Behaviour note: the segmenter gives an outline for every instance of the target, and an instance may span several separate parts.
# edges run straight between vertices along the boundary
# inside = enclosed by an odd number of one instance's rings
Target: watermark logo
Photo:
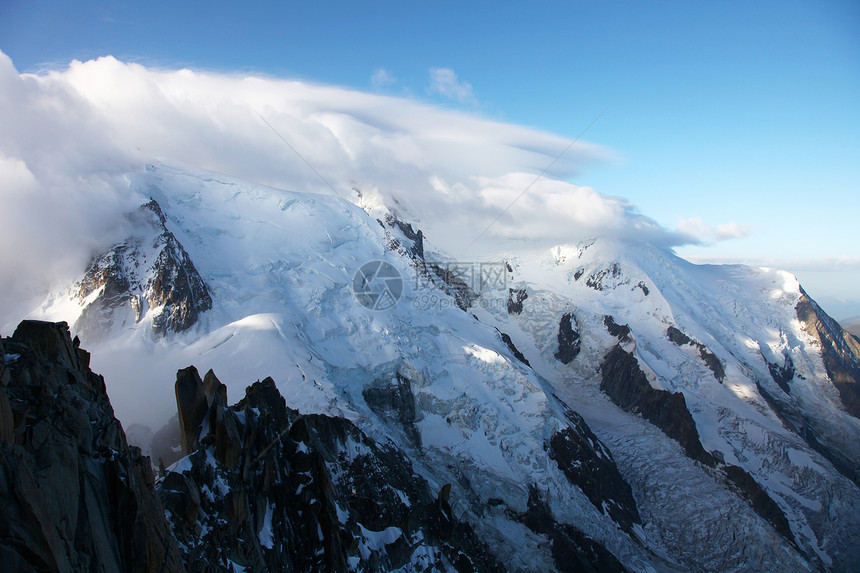
[[[507,276],[505,263],[475,262],[449,262],[428,262],[424,265],[416,265],[412,287],[413,297],[411,302],[414,309],[425,310],[458,307],[464,310],[477,304],[483,308],[504,308],[507,303]],[[398,304],[404,290],[404,279],[395,267],[384,261],[373,261],[363,264],[354,275],[353,290],[358,302],[370,310],[380,311],[387,310]],[[498,300],[487,298],[487,294],[492,291],[504,293]]]
[[[456,290],[466,289],[478,295],[488,290],[506,288],[507,278],[505,262],[431,262],[427,261],[426,266],[428,273],[417,267],[414,276],[414,286],[416,290],[424,290],[435,284],[437,280],[441,280]]]
[[[396,305],[403,292],[403,280],[398,270],[390,264],[384,261],[373,261],[363,264],[354,275],[353,284],[353,291],[359,303],[371,310],[380,311],[389,309]]]

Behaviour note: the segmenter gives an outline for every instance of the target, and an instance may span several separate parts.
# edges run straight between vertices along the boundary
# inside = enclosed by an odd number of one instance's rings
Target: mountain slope
[[[656,497],[667,534],[682,534],[679,552],[690,543],[707,550],[702,538],[716,541],[710,549],[716,557],[734,551],[740,560],[750,542],[739,541],[738,513],[726,512],[726,504],[678,511],[678,506],[724,487],[739,492],[760,515],[819,566],[844,569],[856,556],[858,488],[852,481],[858,460],[857,441],[860,425],[848,411],[826,369],[820,338],[810,334],[810,319],[804,311],[805,296],[793,276],[777,271],[733,266],[695,266],[647,245],[612,244],[598,240],[513,263],[515,281],[510,288],[525,290],[527,297],[519,314],[495,312],[481,318],[508,332],[529,363],[554,385],[562,399],[576,400],[587,421],[610,447],[647,513],[651,509],[643,500]],[[711,479],[690,477],[679,480],[680,460],[654,466],[652,459],[665,456],[640,439],[646,425],[658,425],[665,436],[672,437]],[[568,313],[575,315],[582,352],[567,365],[557,359],[559,318]],[[648,387],[632,393],[632,387],[610,390],[607,380],[621,359],[631,361],[622,383],[639,371]],[[636,416],[629,418],[607,409],[604,403],[607,391],[614,402]],[[695,422],[692,432],[676,426],[680,416]],[[706,526],[682,516],[707,515]],[[845,343],[844,362],[857,361]],[[666,482],[673,482],[674,496],[665,496]],[[670,394],[682,401],[670,407]],[[675,414],[660,414],[665,408],[675,408]]]
[[[714,569],[845,569],[860,557],[857,476],[859,420],[849,413],[827,367],[826,342],[836,349],[850,378],[857,351],[810,306],[825,330],[814,327],[797,280],[783,272],[732,266],[695,266],[657,247],[599,240],[556,248],[548,253],[516,253],[495,261],[461,263],[433,253],[428,237],[402,220],[403,214],[379,205],[365,211],[342,199],[276,190],[209,173],[161,165],[130,175],[130,192],[163,214],[162,228],[171,235],[185,278],[199,272],[199,287],[177,280],[164,286],[162,300],[195,301],[197,312],[172,329],[159,328],[158,312],[134,315],[133,301],[160,272],[158,264],[128,283],[130,294],[108,300],[106,287],[82,301],[79,288],[54,295],[40,311],[42,316],[88,325],[86,305],[100,305],[99,332],[83,339],[95,352],[94,366],[105,373],[121,419],[159,426],[170,416],[174,373],[192,363],[232,382],[272,377],[288,405],[299,412],[346,420],[368,438],[401,452],[432,494],[447,487],[453,517],[470,526],[499,562],[514,570],[564,569],[564,553],[584,538],[631,570]],[[224,403],[239,401],[243,387],[227,386]],[[197,304],[211,295],[211,310]]]

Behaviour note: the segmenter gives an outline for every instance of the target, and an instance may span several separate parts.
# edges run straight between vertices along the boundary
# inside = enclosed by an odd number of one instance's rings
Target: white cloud
[[[113,242],[121,234],[122,214],[146,199],[130,195],[125,175],[158,158],[223,173],[282,188],[331,194],[330,190],[305,163],[311,164],[343,197],[351,197],[352,182],[378,190],[390,203],[396,196],[434,244],[456,256],[505,210],[570,141],[564,138],[524,127],[501,123],[405,99],[295,81],[190,71],[152,69],[107,57],[39,75],[19,74],[5,54],[0,55],[0,217],[0,293],[0,316],[17,321],[53,281],[79,275],[93,253]],[[689,241],[688,237],[664,229],[635,211],[627,201],[559,180],[574,175],[585,164],[611,157],[608,149],[579,141],[491,227],[472,249],[486,251],[504,240],[527,241],[530,247],[549,246],[600,234],[648,241],[669,246]],[[449,75],[452,94],[470,95],[470,88]],[[260,114],[280,135],[276,135],[260,118]],[[281,135],[301,158],[280,139]]]
[[[389,87],[397,82],[396,78],[384,69],[376,69],[371,77],[371,84],[374,89],[381,90]]]
[[[473,177],[468,180],[450,183],[437,177],[430,182],[436,193],[412,198],[419,213],[445,209],[434,224],[438,234],[444,237],[455,237],[458,248],[469,247],[468,256],[492,252],[492,247],[503,242],[507,248],[515,248],[518,243],[534,248],[574,242],[597,236],[603,236],[649,242],[663,246],[673,246],[687,241],[687,237],[662,228],[652,220],[639,214],[632,204],[623,199],[600,194],[591,188],[553,179],[538,178],[532,173],[516,172],[494,177]]]
[[[53,280],[77,277],[92,254],[115,240],[121,233],[122,220],[116,214],[133,208],[140,201],[129,197],[124,174],[134,168],[133,154],[115,144],[108,135],[109,127],[84,99],[68,87],[46,78],[18,74],[9,58],[0,51],[0,175],[0,283],[0,316],[5,320],[16,320],[22,317]]]
[[[728,223],[715,226],[704,222],[700,217],[685,218],[680,221],[676,228],[679,233],[688,237],[690,243],[712,243],[729,239],[742,238],[748,235],[751,230],[746,226],[740,225],[736,223]]]
[[[429,92],[438,94],[465,104],[475,105],[477,101],[470,84],[459,80],[457,75],[451,68],[432,68],[429,70],[430,80]]]
[[[751,230],[746,226],[735,223],[720,224],[716,228],[716,238],[718,241],[736,238],[742,238],[748,235]]]

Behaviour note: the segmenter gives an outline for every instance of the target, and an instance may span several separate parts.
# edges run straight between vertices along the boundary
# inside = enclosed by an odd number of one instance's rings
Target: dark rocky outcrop
[[[680,444],[688,457],[713,467],[716,463],[712,455],[705,450],[701,444],[694,420],[686,406],[686,402],[682,393],[656,389],[650,385],[636,358],[617,344],[606,355],[601,365],[601,390],[609,396],[618,406],[627,411],[638,413]]]
[[[362,396],[372,411],[378,415],[385,421],[401,428],[412,445],[417,448],[421,448],[421,437],[415,425],[418,420],[415,399],[409,379],[399,372],[396,372],[393,378],[376,380],[362,390]]]
[[[779,506],[755,480],[752,476],[741,467],[733,465],[728,465],[723,468],[726,476],[741,496],[749,502],[755,512],[770,523],[776,530],[796,547],[796,543],[787,518]]]
[[[642,522],[630,486],[621,475],[610,452],[593,433],[580,415],[564,405],[565,414],[571,426],[553,435],[548,444],[549,453],[570,482],[581,489],[592,504],[610,517],[626,532],[631,533],[633,524]]]
[[[625,410],[638,413],[661,429],[664,433],[679,442],[687,456],[711,467],[718,466],[717,460],[702,447],[692,416],[687,409],[683,394],[652,388],[633,355],[616,345],[606,356],[601,366],[602,379],[600,388],[617,404]],[[738,466],[721,466],[727,480],[739,495],[748,501],[756,513],[773,525],[776,530],[793,544],[796,544],[787,519],[781,509],[752,476]],[[809,431],[809,435],[814,441],[814,434]]]
[[[520,315],[523,309],[523,303],[528,297],[526,289],[511,289],[509,291],[509,296],[507,304],[507,313],[513,315]]]
[[[388,240],[388,245],[391,250],[400,251],[414,258],[424,259],[424,236],[422,230],[413,228],[412,224],[403,221],[390,212],[384,214],[383,219],[376,219],[379,223],[386,231],[386,236]],[[362,197],[361,191],[354,188],[358,193],[359,197]]]
[[[1,340],[0,343],[0,443],[4,444],[14,442],[14,437],[15,421],[11,406],[6,389],[11,380],[11,374],[5,363],[7,355]],[[21,356],[17,355],[8,355],[13,363]]]
[[[630,330],[629,326],[625,324],[621,325],[617,324],[612,316],[606,315],[603,321],[610,335],[615,337],[622,341],[629,340]]]
[[[137,322],[151,309],[160,309],[153,317],[152,330],[159,335],[186,330],[197,322],[200,314],[213,306],[208,288],[184,248],[166,226],[166,218],[158,203],[152,199],[129,217],[137,233],[95,258],[89,266],[83,279],[75,286],[74,295],[81,303],[101,290],[97,296],[87,304],[75,325],[76,329],[87,337],[96,338],[104,335],[119,312],[126,312]]]
[[[472,275],[476,269],[472,263],[463,264],[454,262],[429,261],[425,260],[424,243],[424,236],[422,231],[405,222],[392,212],[387,212],[378,222],[385,232],[388,248],[412,259],[415,272],[414,279],[417,287],[440,289],[454,298],[455,304],[462,310],[467,311],[480,296],[475,292],[476,279]],[[361,191],[354,187],[361,198]],[[483,277],[476,282],[481,283]]]
[[[579,353],[581,349],[581,341],[576,320],[572,313],[564,313],[559,322],[559,328],[557,337],[558,343],[558,350],[553,356],[564,364],[569,364]]]
[[[829,378],[837,390],[845,410],[854,416],[860,418],[860,339],[842,329],[840,325],[826,314],[817,303],[813,300],[801,288],[801,295],[796,307],[797,316],[803,325],[804,330],[820,342],[822,359]]]
[[[0,427],[0,568],[6,571],[98,571],[171,572],[184,570],[178,547],[166,523],[161,502],[153,490],[154,478],[148,458],[142,457],[138,448],[128,446],[123,429],[113,414],[102,377],[89,370],[89,354],[70,338],[67,323],[21,322],[12,337],[1,341],[0,358],[12,357],[0,369]]]
[[[783,365],[768,362],[769,371],[774,381],[785,393],[790,394],[790,387],[789,383],[793,380],[795,373],[795,368],[791,357],[785,353]]]
[[[534,485],[530,485],[526,512],[518,517],[527,527],[536,533],[547,536],[551,544],[551,553],[555,567],[559,572],[586,573],[596,573],[600,572],[619,573],[626,571],[622,564],[603,545],[586,535],[570,524],[557,522],[554,517],[548,504]]]
[[[552,538],[551,552],[555,565],[560,573],[623,573],[628,570],[619,562],[617,558],[602,545],[569,524],[560,524]]]
[[[619,285],[629,283],[629,279],[623,276],[621,265],[617,262],[613,262],[607,266],[599,269],[590,274],[586,281],[586,286],[598,291],[613,289]]]
[[[707,349],[705,345],[693,339],[674,326],[670,325],[667,330],[667,336],[673,343],[679,346],[691,345],[698,349],[701,358],[712,372],[716,380],[721,383],[725,380],[725,374],[723,365],[715,355]]]
[[[695,341],[685,334],[679,329],[671,325],[667,328],[667,335],[670,341],[671,341],[678,346],[682,346],[691,344]]]
[[[500,332],[501,339],[511,351],[514,355],[514,357],[525,365],[530,367],[530,363],[525,357],[517,348],[514,344],[510,336],[506,333]]]
[[[412,256],[422,258],[424,257],[423,232],[419,229],[414,229],[410,223],[406,223],[389,215],[389,224],[396,226],[411,243],[408,248]]]
[[[158,486],[174,532],[186,556],[186,565],[189,571],[223,571],[238,565],[248,571],[329,571],[358,570],[383,571],[407,566],[417,558],[424,569],[452,567],[460,571],[499,571],[503,569],[469,525],[454,518],[449,503],[450,485],[434,495],[426,481],[416,474],[409,459],[392,444],[373,441],[348,420],[320,415],[304,416],[288,408],[270,377],[249,387],[243,400],[227,408],[220,399],[220,386],[200,379],[187,370],[180,372],[184,383],[195,382],[200,389],[184,392],[189,396],[214,396],[205,419],[236,420],[236,432],[214,430],[210,421],[208,433],[200,431],[196,450],[170,469]],[[409,395],[406,379],[399,379],[385,391],[371,392],[369,399],[384,415],[404,408]],[[241,446],[237,463],[217,452],[234,450],[229,441]],[[191,423],[189,436],[183,435],[182,442],[192,444],[200,426]],[[188,402],[194,412],[195,398]],[[196,416],[179,416],[194,421]]]
[[[197,450],[201,437],[212,436],[214,440],[214,454],[216,459],[227,468],[234,468],[238,464],[241,447],[238,429],[238,420],[234,412],[227,408],[226,386],[219,381],[212,370],[208,371],[202,381],[195,367],[191,366],[178,372],[175,385],[182,452],[187,455]]]
[[[66,324],[23,322],[12,338],[0,340],[0,554],[4,568],[17,571],[234,571],[316,571],[416,569],[424,570],[501,571],[506,569],[470,524],[454,517],[450,484],[435,492],[392,441],[376,442],[347,419],[305,414],[289,409],[270,378],[250,386],[241,402],[228,407],[226,388],[210,370],[202,379],[193,366],[176,373],[177,417],[153,437],[153,449],[187,454],[161,473],[156,481],[149,460],[128,445],[119,422],[113,417],[102,378],[89,371],[89,355],[70,340]],[[611,457],[575,413],[568,411],[572,426],[547,443],[560,467],[603,510],[626,527],[628,502],[610,469]],[[559,570],[622,569],[604,547],[569,524],[557,523],[547,510],[547,537]],[[379,416],[406,428],[415,426],[415,406],[409,379],[397,376],[366,388],[365,401]],[[528,515],[535,516],[541,505],[537,496]]]
[[[469,265],[461,268],[460,265],[448,263],[427,263],[427,267],[431,273],[440,279],[444,283],[440,286],[455,298],[456,303],[459,308],[464,311],[471,307],[478,296],[471,287],[470,282],[464,280],[462,271],[467,270],[469,274],[475,270]]]

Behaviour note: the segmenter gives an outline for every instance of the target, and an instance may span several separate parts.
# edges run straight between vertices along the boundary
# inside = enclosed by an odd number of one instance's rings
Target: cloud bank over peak
[[[593,143],[577,142],[542,179],[534,179],[570,142],[563,137],[520,126],[502,123],[408,99],[269,77],[149,68],[108,56],[37,75],[18,73],[10,59],[0,52],[0,227],[5,248],[0,256],[3,290],[20,298],[80,273],[91,256],[121,236],[123,216],[145,198],[132,196],[125,175],[155,160],[194,166],[286,189],[332,194],[354,199],[353,186],[378,192],[390,204],[407,205],[432,242],[456,257],[486,229],[474,248],[484,253],[503,240],[528,242],[530,248],[572,242],[599,234],[672,246],[700,240],[688,233],[667,230],[640,214],[627,201],[563,181],[579,172],[582,166],[612,157],[611,151]],[[431,72],[436,91],[462,101],[474,97],[471,88],[446,67]],[[393,79],[387,74],[377,74],[380,83]]]

